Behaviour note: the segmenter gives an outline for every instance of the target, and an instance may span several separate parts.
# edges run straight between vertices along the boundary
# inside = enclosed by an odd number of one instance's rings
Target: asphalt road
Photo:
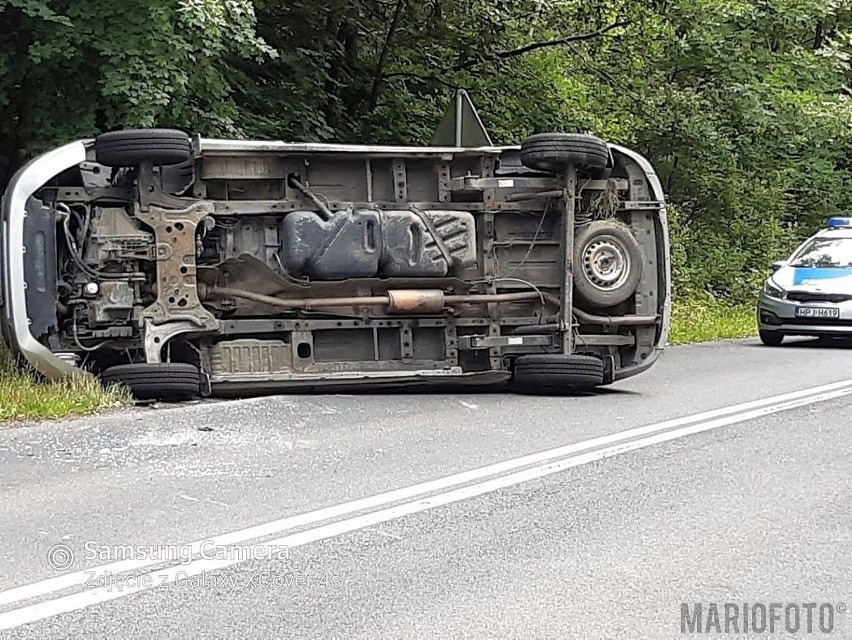
[[[689,603],[689,621],[701,602],[705,628],[714,602],[725,632],[725,602],[758,616],[727,630],[752,630],[752,635],[704,634],[719,637],[852,637],[852,620],[844,608],[852,598],[852,444],[849,437],[852,382],[849,348],[825,348],[806,340],[775,349],[741,341],[670,349],[651,371],[592,396],[545,398],[495,394],[285,396],[133,410],[81,420],[0,429],[0,633],[1,637],[273,638],[681,638],[682,603]],[[785,631],[785,613],[761,634],[758,612],[774,603],[800,612],[798,636]],[[807,634],[806,610],[812,613],[812,634]]]

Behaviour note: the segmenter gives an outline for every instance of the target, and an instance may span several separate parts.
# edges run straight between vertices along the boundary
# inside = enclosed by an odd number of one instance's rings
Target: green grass
[[[726,301],[707,297],[698,299],[676,300],[673,305],[672,314],[672,322],[669,340],[669,344],[676,345],[718,340],[750,337],[757,334],[754,305],[733,305]]]
[[[31,374],[20,370],[16,367],[4,346],[0,342],[0,422],[48,419],[76,415],[84,415],[128,404],[131,398],[125,392],[114,388],[106,390],[94,379],[81,377],[61,382],[42,382]]]

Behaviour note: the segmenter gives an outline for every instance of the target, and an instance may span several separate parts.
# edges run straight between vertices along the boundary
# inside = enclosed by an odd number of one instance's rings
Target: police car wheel
[[[784,338],[784,333],[777,331],[773,331],[759,330],[759,338],[764,345],[771,346],[777,346],[781,344]]]

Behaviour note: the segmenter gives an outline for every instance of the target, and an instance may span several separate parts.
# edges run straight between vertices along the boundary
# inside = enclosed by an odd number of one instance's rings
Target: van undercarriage
[[[559,392],[605,385],[649,368],[664,345],[668,334],[669,264],[665,206],[660,185],[648,162],[630,150],[577,134],[539,134],[518,147],[444,148],[305,144],[192,138],[173,130],[133,130],[110,133],[78,144],[75,161],[28,190],[20,182],[39,160],[25,167],[4,196],[4,225],[15,228],[16,203],[26,209],[20,227],[25,252],[20,261],[4,258],[3,336],[34,368],[53,378],[80,369],[128,386],[140,397],[186,396],[193,389],[216,395],[342,386],[435,383],[500,385],[511,382],[532,392]],[[15,258],[14,238],[8,238],[3,254]],[[31,340],[22,339],[22,304]],[[27,284],[21,295],[15,293],[17,277]]]

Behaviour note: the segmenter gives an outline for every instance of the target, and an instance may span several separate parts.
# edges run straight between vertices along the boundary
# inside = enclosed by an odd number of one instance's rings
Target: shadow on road
[[[632,396],[640,396],[644,394],[633,390],[627,389],[607,387],[602,387],[595,390],[596,391],[589,395],[609,395]]]
[[[500,396],[521,398],[560,399],[570,399],[591,398],[603,396],[642,396],[640,392],[627,389],[606,386],[584,392],[546,393],[522,393],[503,386],[453,388],[441,385],[434,387],[425,386],[409,387],[343,387],[318,390],[308,388],[287,390],[286,392],[257,390],[250,393],[238,394],[225,393],[186,402],[136,402],[136,407],[164,408],[263,398],[285,397],[301,397],[317,399],[346,396],[353,397],[373,397],[422,398],[426,396],[437,397],[463,397],[473,400],[477,397],[488,396]]]
[[[764,345],[758,341],[744,345],[747,347],[767,349],[803,349],[807,350],[816,349],[825,350],[852,349],[852,338],[812,338],[804,337],[800,338],[788,337],[781,345],[772,347]]]

